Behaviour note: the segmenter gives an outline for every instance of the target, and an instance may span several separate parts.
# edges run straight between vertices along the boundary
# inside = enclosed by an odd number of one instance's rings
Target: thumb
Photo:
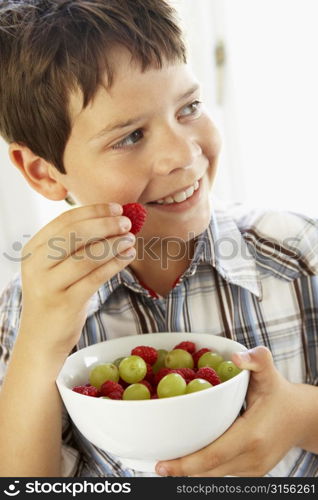
[[[269,369],[274,366],[273,359],[271,353],[267,347],[263,346],[258,346],[254,348],[247,351],[232,354],[232,358],[233,362],[241,369],[246,369],[257,373],[262,372]]]
[[[277,382],[277,377],[279,377],[279,373],[274,364],[272,355],[269,349],[264,346],[258,346],[250,350],[238,353],[234,353],[232,356],[232,361],[241,369],[250,370],[252,382],[263,387],[264,383],[268,389]]]

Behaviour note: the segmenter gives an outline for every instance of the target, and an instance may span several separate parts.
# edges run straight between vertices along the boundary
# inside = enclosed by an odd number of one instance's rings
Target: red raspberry
[[[120,377],[118,383],[124,388],[122,389],[126,389],[130,384],[125,381],[121,378]]]
[[[175,346],[173,349],[183,349],[192,354],[195,352],[196,347],[194,343],[189,341],[184,341]]]
[[[122,394],[124,394],[120,391],[116,391],[116,390],[108,394],[108,396],[110,399],[117,400],[122,400]]]
[[[194,380],[195,376],[196,375],[194,370],[189,368],[182,368],[178,369],[173,369],[172,372],[180,374],[185,380],[188,384],[193,378]]]
[[[195,373],[195,377],[193,378],[200,378],[206,380],[212,384],[213,386],[217,385],[221,383],[221,381],[219,377],[214,369],[210,367],[202,367]]]
[[[193,354],[194,365],[197,366],[198,361],[199,359],[204,353],[209,352],[212,350],[207,348],[203,348]]]
[[[144,378],[152,385],[155,385],[155,374],[153,373],[152,366],[148,363],[146,363],[147,367],[147,372]]]
[[[100,389],[100,392],[102,396],[106,396],[112,399],[122,399],[122,395],[124,391],[123,387],[120,384],[110,380],[109,380],[103,383]]]
[[[93,397],[99,397],[100,395],[100,391],[95,387],[89,384],[85,384],[87,385],[76,386],[72,388],[73,391],[81,394]]]
[[[134,355],[140,356],[145,362],[151,364],[149,365],[153,365],[157,360],[158,355],[156,349],[152,347],[144,346],[138,346],[133,349],[132,348],[131,354]]]
[[[151,395],[152,395],[154,391],[153,387],[150,382],[145,379],[144,378],[141,382],[140,380],[140,383],[146,386],[149,390]]]
[[[141,229],[145,221],[147,213],[143,205],[142,205],[138,203],[130,203],[123,205],[123,215],[127,217],[131,220],[132,226],[130,230],[133,234],[134,234],[138,233]]]
[[[158,395],[156,393],[152,395],[151,398],[152,399],[158,399]]]
[[[160,370],[155,374],[155,384],[158,385],[158,384],[163,377],[170,373],[172,373],[172,369],[163,367],[165,368],[158,369]]]

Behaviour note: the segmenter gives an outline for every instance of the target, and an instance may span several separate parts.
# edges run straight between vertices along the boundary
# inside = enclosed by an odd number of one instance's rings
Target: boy
[[[204,331],[233,338],[249,347],[248,354],[234,357],[238,366],[252,370],[246,411],[218,441],[194,454],[157,465],[157,474],[200,476],[252,475],[309,476],[318,475],[318,412],[317,253],[318,232],[315,221],[290,213],[234,212],[214,207],[210,197],[220,146],[218,133],[200,101],[200,87],[187,65],[184,45],[170,5],[162,0],[11,0],[2,2],[0,10],[0,89],[1,95],[0,132],[9,144],[9,156],[31,187],[52,201],[71,197],[79,206],[52,220],[23,247],[21,273],[8,285],[1,298],[1,366],[3,385],[0,395],[0,471],[2,476],[120,476],[139,475],[138,471],[125,469],[117,459],[87,442],[71,425],[66,415],[62,430],[62,406],[54,381],[70,351],[117,336],[155,331]],[[122,216],[122,204],[138,202],[147,208],[147,220],[137,239],[130,232],[130,220]]]

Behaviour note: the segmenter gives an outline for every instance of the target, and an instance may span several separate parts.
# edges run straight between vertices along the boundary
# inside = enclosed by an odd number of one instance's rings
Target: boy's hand
[[[209,477],[240,476],[246,477],[257,476],[263,476],[275,466],[293,446],[297,446],[301,438],[305,434],[303,410],[297,399],[300,386],[290,383],[279,374],[274,365],[270,351],[266,347],[260,346],[239,355],[233,355],[232,359],[241,368],[252,370],[247,397],[247,409],[220,438],[201,450],[179,459],[158,463],[156,468],[157,474],[173,476],[186,476]]]
[[[67,356],[77,342],[86,319],[89,300],[99,287],[130,263],[135,256],[135,236],[128,232],[131,227],[130,219],[122,216],[122,206],[115,204],[98,204],[73,209],[63,213],[40,230],[23,248],[21,269],[22,279],[22,310],[19,335],[41,353],[42,349]],[[128,250],[131,254],[123,253]]]

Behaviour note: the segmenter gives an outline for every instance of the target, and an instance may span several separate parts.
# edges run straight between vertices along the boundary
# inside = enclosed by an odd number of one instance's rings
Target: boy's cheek
[[[204,156],[208,158],[211,163],[216,160],[221,150],[222,142],[221,136],[218,130],[213,123],[209,115],[205,114],[202,118],[201,121],[199,130],[198,130],[200,138],[199,142]]]

